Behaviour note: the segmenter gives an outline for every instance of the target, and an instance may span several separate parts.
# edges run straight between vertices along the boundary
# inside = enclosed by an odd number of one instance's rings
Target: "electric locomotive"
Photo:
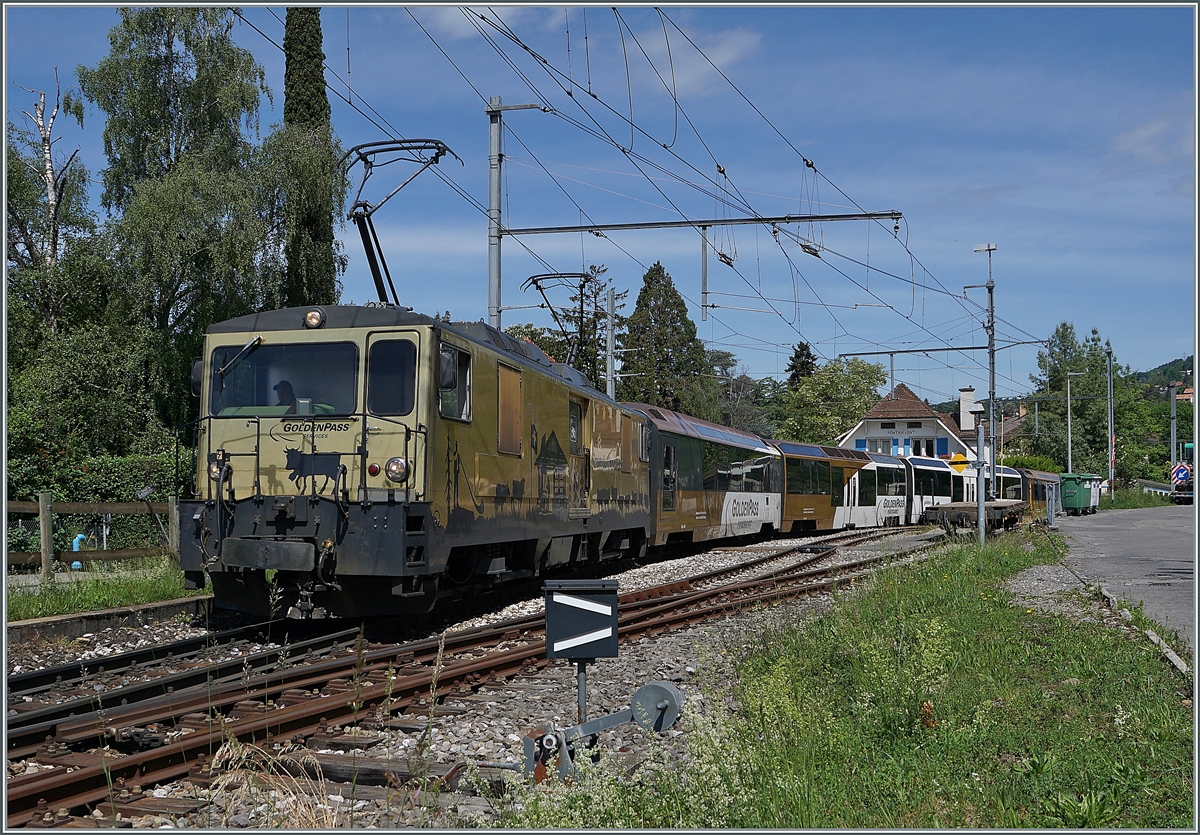
[[[181,566],[190,587],[200,587],[208,571],[218,606],[265,616],[346,617],[428,611],[437,600],[583,562],[643,554],[655,527],[650,479],[651,427],[646,417],[596,391],[577,370],[551,360],[539,349],[479,322],[449,324],[395,305],[288,307],[215,323],[206,333],[203,358],[193,367],[193,392],[202,399],[197,431],[194,496],[181,502]]]

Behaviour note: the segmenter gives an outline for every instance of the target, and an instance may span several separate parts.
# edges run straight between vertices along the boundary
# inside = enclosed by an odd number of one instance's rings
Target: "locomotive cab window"
[[[438,369],[440,410],[444,417],[467,422],[471,417],[471,356],[469,352],[444,343],[440,348]]]
[[[352,343],[259,344],[217,346],[211,353],[210,414],[218,416],[350,415],[356,412],[356,383],[358,364],[358,347]]]
[[[368,353],[367,390],[368,409],[373,414],[387,416],[401,416],[410,414],[414,408],[415,390],[416,346],[409,340],[384,340],[371,343]]]

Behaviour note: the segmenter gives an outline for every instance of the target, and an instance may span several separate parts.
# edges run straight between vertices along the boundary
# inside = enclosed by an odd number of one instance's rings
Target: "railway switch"
[[[669,729],[681,714],[684,700],[680,691],[671,682],[659,681],[645,685],[635,692],[629,708],[564,729],[556,728],[551,722],[533,731],[523,739],[525,757],[523,773],[540,784],[547,776],[551,759],[557,756],[557,773],[561,780],[573,773],[573,761],[577,757],[576,744],[587,737],[587,748],[594,747],[598,733],[632,721],[644,729],[657,732]]]

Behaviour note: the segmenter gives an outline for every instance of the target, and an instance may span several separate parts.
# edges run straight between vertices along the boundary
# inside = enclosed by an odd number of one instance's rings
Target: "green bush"
[[[174,452],[151,455],[125,456],[97,456],[62,462],[55,469],[21,468],[9,474],[9,500],[36,501],[40,492],[49,491],[54,502],[135,502],[139,491],[149,484],[156,488],[146,499],[152,502],[165,502],[176,489],[176,460]],[[110,549],[153,547],[164,544],[163,534],[150,515],[115,515],[111,517],[107,544]],[[99,542],[102,519],[99,515],[72,515],[54,514],[54,546],[56,550],[69,550],[76,534],[94,532]],[[194,459],[190,450],[181,447],[178,465],[180,479],[187,481]],[[10,543],[9,551],[40,550],[40,539],[35,520],[32,547],[19,548]],[[18,532],[17,536],[22,544],[31,544],[28,537]]]

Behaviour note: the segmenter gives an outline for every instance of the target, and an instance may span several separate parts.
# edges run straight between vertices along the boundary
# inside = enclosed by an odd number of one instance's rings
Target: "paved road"
[[[1196,647],[1194,566],[1196,560],[1195,511],[1193,506],[1171,506],[1166,507],[1101,511],[1095,515],[1079,517],[1058,516],[1055,521],[1067,538],[1069,545],[1068,563],[1089,583],[1103,585],[1110,593],[1133,604],[1144,602],[1143,613],[1166,628],[1165,632],[1177,631],[1194,653]]]

